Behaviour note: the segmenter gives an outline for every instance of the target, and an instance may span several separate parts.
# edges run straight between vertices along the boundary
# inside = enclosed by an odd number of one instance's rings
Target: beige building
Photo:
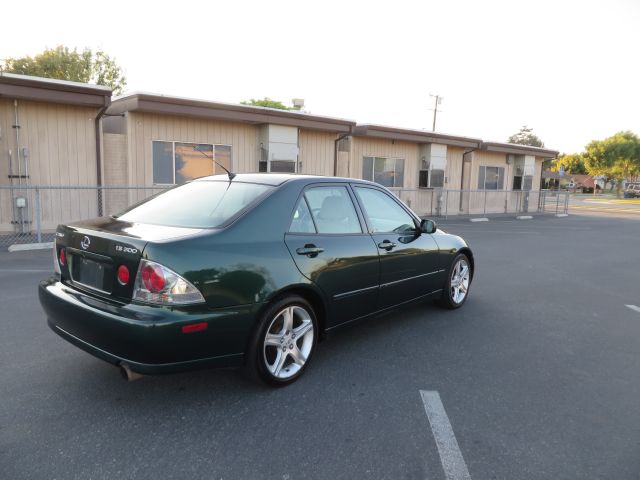
[[[101,144],[99,117],[111,103],[111,90],[105,87],[10,74],[0,73],[0,232],[28,232],[35,227],[35,208],[39,209],[42,228],[55,228],[62,216],[69,218],[87,218],[98,213],[98,200],[95,189],[72,193],[63,189],[42,191],[36,206],[33,186],[43,185],[78,186],[96,185],[102,183],[98,167]]]
[[[36,206],[30,188],[41,186],[39,211],[43,228],[53,228],[57,222],[111,213],[160,189],[198,177],[223,172],[223,167],[236,172],[280,172],[365,178],[387,186],[421,215],[452,215],[464,213],[535,211],[543,159],[557,156],[557,151],[526,146],[489,142],[475,138],[368,124],[305,113],[142,93],[135,93],[111,100],[111,92],[104,87],[5,74],[0,76],[0,149],[5,159],[0,165],[0,196],[0,231],[27,227],[33,223]],[[49,189],[51,185],[102,186],[98,189]],[[115,189],[111,186],[134,186],[142,188]]]

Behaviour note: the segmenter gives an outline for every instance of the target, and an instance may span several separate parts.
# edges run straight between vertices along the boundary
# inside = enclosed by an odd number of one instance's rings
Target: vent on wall
[[[294,173],[298,171],[298,129],[295,127],[267,124],[262,127],[260,135],[261,143],[261,156],[259,166],[259,171],[264,172],[281,172]]]
[[[445,174],[447,163],[447,146],[438,144],[426,144],[419,147],[420,168],[419,177],[419,187],[426,188],[443,188],[447,181]]]

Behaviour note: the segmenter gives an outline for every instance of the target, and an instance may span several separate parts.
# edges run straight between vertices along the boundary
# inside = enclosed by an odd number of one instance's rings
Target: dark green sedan
[[[231,179],[226,176],[207,177],[179,186],[131,207],[121,214],[57,227],[53,276],[39,284],[39,297],[53,331],[80,348],[119,367],[127,378],[204,367],[242,366],[270,385],[285,385],[299,378],[309,363],[320,337],[337,327],[411,302],[433,299],[448,308],[458,308],[466,301],[474,271],[473,254],[463,239],[437,229],[433,221],[421,219],[382,186],[369,182],[343,178],[266,174],[240,174]]]

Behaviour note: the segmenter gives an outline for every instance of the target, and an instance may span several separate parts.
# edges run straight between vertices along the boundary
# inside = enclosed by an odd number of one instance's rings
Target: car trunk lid
[[[61,275],[63,280],[79,288],[88,290],[95,294],[127,301],[131,299],[138,266],[146,245],[150,242],[163,242],[198,233],[200,229],[164,226],[125,222],[112,218],[101,218],[58,227],[56,235],[57,256],[59,249],[65,247],[66,265],[61,267]],[[122,266],[126,268],[129,278],[126,283],[118,281],[118,269]]]

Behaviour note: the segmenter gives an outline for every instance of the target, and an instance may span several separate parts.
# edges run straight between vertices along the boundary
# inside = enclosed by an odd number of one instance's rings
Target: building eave
[[[521,155],[530,155],[547,158],[555,158],[559,153],[558,151],[542,148],[524,145],[506,143],[492,142],[483,142],[481,148],[483,150],[492,152]]]
[[[110,105],[112,92],[110,88],[104,86],[37,77],[0,72],[0,98],[5,98],[82,106],[91,107],[104,107]]]
[[[479,148],[482,143],[481,139],[426,131],[400,128],[379,125],[367,124],[358,124],[354,131],[354,136],[385,139],[418,143],[435,143],[467,148]]]
[[[196,117],[206,119],[228,121],[258,125],[263,124],[273,124],[333,132],[337,133],[350,134],[355,126],[355,121],[321,116],[304,113],[253,106],[215,102],[202,100],[143,93],[134,93],[114,100],[108,111],[109,115],[118,115],[128,112],[137,112],[179,116]]]

